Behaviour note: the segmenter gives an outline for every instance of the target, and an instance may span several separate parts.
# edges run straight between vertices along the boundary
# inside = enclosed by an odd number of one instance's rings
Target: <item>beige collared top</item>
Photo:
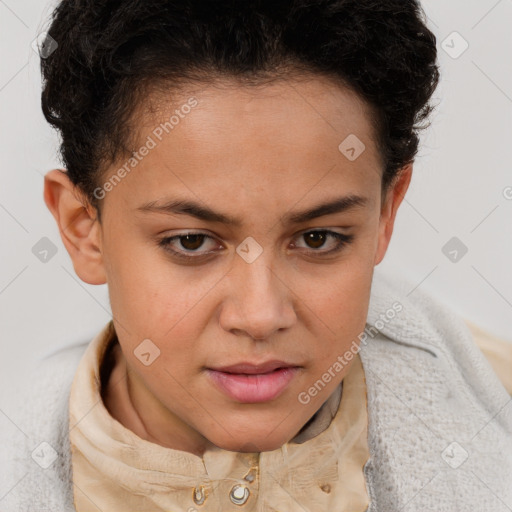
[[[366,389],[364,374],[359,356],[357,356],[343,382],[293,440],[274,451],[258,453],[236,453],[216,448],[207,450],[202,457],[183,451],[163,447],[140,438],[112,417],[102,402],[100,373],[105,353],[110,343],[116,342],[113,326],[110,322],[88,346],[75,374],[70,395],[70,433],[75,507],[78,512],[159,512],[191,512],[270,511],[289,512],[299,510],[336,510],[340,512],[365,512],[369,502],[362,468],[368,459]]]

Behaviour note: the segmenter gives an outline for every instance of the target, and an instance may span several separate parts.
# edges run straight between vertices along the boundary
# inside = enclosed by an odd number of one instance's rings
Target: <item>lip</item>
[[[282,394],[299,371],[300,367],[281,361],[271,361],[258,365],[250,363],[241,363],[220,368],[207,368],[207,374],[220,390],[233,400],[243,403],[259,403],[273,400]]]
[[[247,374],[251,375],[268,373],[280,368],[295,367],[296,365],[278,360],[271,360],[260,364],[255,364],[247,362],[244,362],[233,365],[215,368],[210,368],[213,370],[225,373],[240,374]]]

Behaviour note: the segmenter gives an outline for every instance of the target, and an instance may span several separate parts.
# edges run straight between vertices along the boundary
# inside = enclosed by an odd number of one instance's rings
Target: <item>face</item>
[[[108,282],[112,313],[122,352],[129,370],[129,388],[140,417],[172,447],[199,453],[210,443],[231,451],[263,451],[276,449],[294,437],[340,383],[350,366],[333,371],[328,382],[322,377],[365,328],[374,266],[383,259],[391,234],[396,210],[407,187],[409,173],[381,204],[382,167],[367,109],[355,93],[319,78],[247,88],[233,84],[210,85],[176,94],[141,116],[137,163],[125,160],[110,168],[100,186],[103,198],[101,224],[91,216],[90,229],[81,234],[97,249],[94,259],[83,250],[70,251],[78,274],[87,282]],[[320,378],[324,388],[312,396],[309,390]],[[350,151],[355,136],[365,145]],[[175,113],[171,128],[163,124]],[[125,172],[117,172],[126,163]]]

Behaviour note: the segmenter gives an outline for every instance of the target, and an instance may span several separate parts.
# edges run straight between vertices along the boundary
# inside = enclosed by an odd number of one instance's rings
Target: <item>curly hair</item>
[[[228,77],[254,84],[290,77],[290,70],[330,77],[355,91],[370,108],[377,146],[383,163],[382,190],[386,191],[403,167],[413,162],[418,150],[419,130],[428,126],[427,119],[434,108],[429,102],[439,80],[435,35],[425,25],[425,15],[418,0],[126,0],[63,0],[53,12],[48,34],[59,43],[57,50],[40,62],[43,77],[42,110],[48,122],[61,133],[60,153],[70,179],[97,210],[100,206],[93,193],[104,171],[121,156],[130,153],[131,121],[149,88],[164,84],[168,91],[190,82],[203,83],[216,78]]]

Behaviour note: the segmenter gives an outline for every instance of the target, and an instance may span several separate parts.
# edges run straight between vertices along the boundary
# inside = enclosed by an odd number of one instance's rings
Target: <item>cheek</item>
[[[209,295],[221,276],[215,271],[199,271],[197,267],[182,267],[171,263],[162,257],[153,257],[145,261],[142,256],[127,258],[119,252],[117,260],[111,264],[114,271],[109,274],[109,291],[112,310],[114,317],[125,329],[125,337],[130,339],[130,346],[135,347],[141,340],[149,338],[162,348],[162,357],[167,349],[172,351],[176,359],[186,358],[191,353],[190,348],[195,345],[213,312]]]
[[[341,265],[334,270],[330,270],[329,278],[304,281],[301,290],[297,289],[297,294],[300,298],[297,308],[302,301],[305,306],[303,312],[306,318],[309,318],[309,328],[316,341],[312,348],[316,353],[315,358],[322,367],[329,363],[346,350],[365,328],[368,311],[373,270],[359,260],[344,266]]]
[[[156,243],[146,242],[136,239],[132,239],[126,232],[116,243],[112,242],[105,248],[108,255],[108,261],[106,265],[108,285],[113,313],[131,323],[139,319],[145,319],[146,324],[152,323],[156,317],[160,320],[164,312],[175,312],[177,316],[181,309],[180,305],[184,303],[183,291],[187,290],[176,266],[167,261]]]
[[[355,255],[349,260],[345,260],[338,265],[328,268],[323,275],[318,275],[296,279],[297,286],[295,288],[300,297],[312,310],[318,317],[334,330],[353,322],[357,323],[361,321],[361,317],[366,315],[373,273],[373,267]]]

